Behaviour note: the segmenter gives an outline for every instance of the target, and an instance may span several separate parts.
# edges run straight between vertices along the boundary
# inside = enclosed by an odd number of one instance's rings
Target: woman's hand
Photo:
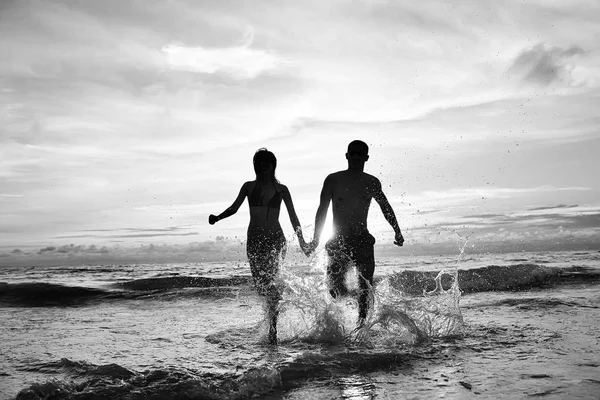
[[[304,254],[308,257],[312,254],[316,246],[315,246],[313,242],[307,243],[302,239],[300,242],[300,246]]]
[[[210,225],[214,225],[215,223],[219,221],[219,217],[212,214],[210,215],[209,216],[209,223]]]
[[[307,257],[310,256],[311,251],[310,248],[309,244],[307,244],[301,232],[302,231],[297,231],[298,239],[300,247],[302,251]]]

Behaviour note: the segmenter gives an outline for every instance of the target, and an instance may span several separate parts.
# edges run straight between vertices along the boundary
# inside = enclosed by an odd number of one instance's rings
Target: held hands
[[[302,251],[307,257],[310,256],[311,251],[309,245],[305,241],[302,234],[300,232],[298,235],[299,244]]]
[[[219,219],[218,216],[216,216],[212,214],[210,215],[209,216],[209,223],[210,225],[214,225]]]
[[[402,233],[399,230],[395,235],[395,239],[394,244],[398,245],[399,246],[403,246],[404,240]]]
[[[304,254],[308,257],[312,254],[317,246],[317,244],[313,241],[309,243],[305,243],[304,246],[303,250]]]
[[[301,233],[298,234],[299,244],[301,249],[305,256],[309,257],[312,253],[314,250],[316,246],[313,241],[309,243],[306,243]]]

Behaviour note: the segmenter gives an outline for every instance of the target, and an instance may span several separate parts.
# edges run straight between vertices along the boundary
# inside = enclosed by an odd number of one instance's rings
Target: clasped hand
[[[317,246],[314,241],[312,241],[308,243],[306,243],[303,237],[304,236],[299,235],[299,244],[302,251],[305,255],[305,256],[309,257],[314,251],[314,250]]]

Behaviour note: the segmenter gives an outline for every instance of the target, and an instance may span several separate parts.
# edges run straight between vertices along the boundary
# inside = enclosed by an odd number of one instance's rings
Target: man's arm
[[[209,224],[213,225],[215,223],[236,213],[243,202],[247,194],[247,190],[248,182],[246,182],[242,187],[237,197],[234,201],[232,205],[223,212],[220,215],[216,216],[212,214],[209,217]]]
[[[404,240],[396,218],[395,214],[384,193],[383,192],[380,181],[377,179],[375,179],[374,184],[374,198],[379,205],[384,216],[387,221],[391,226],[394,230],[395,234],[395,244],[401,246],[403,245]]]
[[[320,196],[320,203],[316,213],[315,222],[314,234],[312,244],[313,249],[319,245],[320,239],[321,234],[323,229],[327,214],[330,203],[332,199],[332,180],[331,175],[325,179],[322,190]]]

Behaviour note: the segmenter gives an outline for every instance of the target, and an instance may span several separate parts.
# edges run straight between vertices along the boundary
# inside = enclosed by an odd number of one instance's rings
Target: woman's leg
[[[264,235],[254,238],[248,238],[247,252],[253,278],[258,293],[266,297],[267,315],[269,326],[269,341],[272,345],[277,343],[277,329],[278,307],[281,298],[281,294],[275,283],[275,278],[279,269],[280,258],[285,247],[285,238],[282,233],[275,235]]]
[[[279,270],[279,264],[285,256],[286,244],[285,236],[281,233],[274,237],[270,253],[269,266],[269,270],[271,274],[270,279],[271,280],[267,297],[268,314],[269,322],[269,342],[272,344],[277,344],[277,323],[279,312],[278,306],[281,299],[281,293],[275,282],[276,276]]]

